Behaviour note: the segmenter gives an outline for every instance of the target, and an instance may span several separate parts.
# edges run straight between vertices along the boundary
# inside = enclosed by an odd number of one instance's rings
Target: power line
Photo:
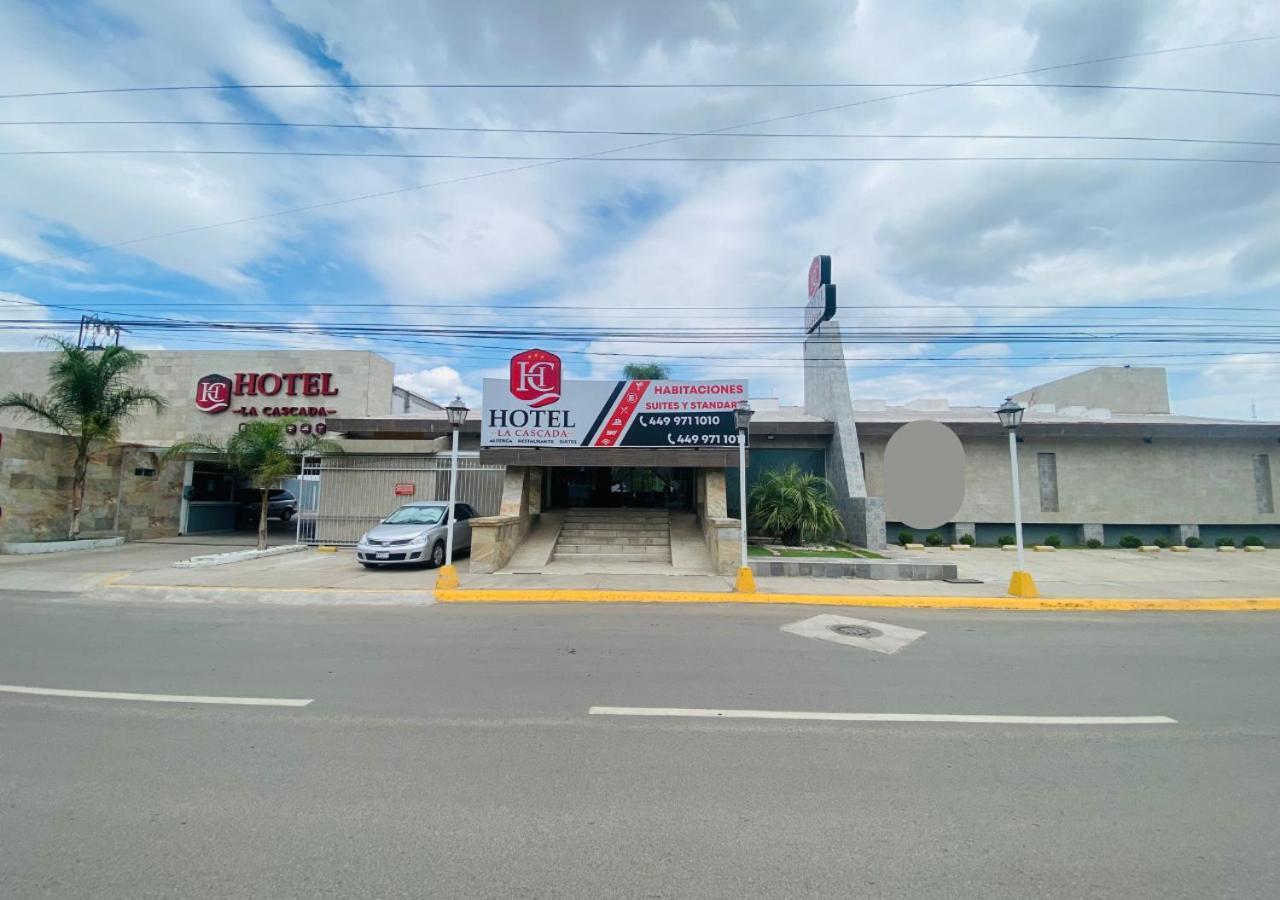
[[[0,151],[0,157],[23,157],[113,155],[251,156],[265,157],[405,159],[604,163],[780,163],[968,162],[1019,161],[1185,163],[1280,165],[1280,159],[1098,155],[1009,155],[847,156],[702,157],[616,156],[588,156],[571,158],[535,155],[320,151],[249,149],[220,149],[76,148],[78,149],[12,150]]]
[[[1172,136],[980,133],[882,133],[816,132],[724,132],[712,134],[682,131],[597,129],[399,125],[359,123],[333,123],[236,120],[162,119],[94,119],[90,120],[24,120],[0,121],[0,126],[78,126],[95,125],[290,128],[295,129],[343,129],[361,131],[405,131],[409,132],[581,136],[671,137],[692,138],[703,137],[769,139],[869,139],[1024,140],[1184,143],[1191,144],[1278,147],[1280,141],[1221,139]]]
[[[519,172],[589,157],[599,156],[689,139],[682,137],[666,137],[612,149],[555,160],[535,162],[452,178],[305,205],[252,216],[195,226],[97,245],[22,263],[0,270],[1,274],[25,267],[133,245],[157,239],[184,235],[342,205]],[[1279,39],[1280,35],[1260,36],[1101,57],[1047,66],[890,94],[707,130],[705,134],[742,130],[808,116],[854,108],[875,103],[1015,77],[1090,65],[1194,50],[1248,44]],[[74,92],[45,92],[50,96]],[[134,89],[108,89],[114,93]]]

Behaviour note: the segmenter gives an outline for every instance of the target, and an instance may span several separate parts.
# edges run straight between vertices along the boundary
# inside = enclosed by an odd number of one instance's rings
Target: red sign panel
[[[397,483],[394,487],[394,496],[414,496],[416,489],[416,485],[413,483]]]
[[[558,356],[547,351],[532,349],[513,356],[510,361],[510,394],[535,409],[557,402],[561,397],[562,363]]]
[[[197,382],[195,404],[201,411],[208,413],[221,413],[230,407],[232,383],[230,379],[220,375],[212,374],[203,377]]]
[[[812,298],[822,284],[829,284],[831,277],[831,257],[826,255],[818,255],[813,258],[808,272],[808,288],[807,295]]]

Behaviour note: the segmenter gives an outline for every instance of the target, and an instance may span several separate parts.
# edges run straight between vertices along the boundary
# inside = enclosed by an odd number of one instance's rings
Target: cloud
[[[471,383],[465,383],[460,373],[451,366],[441,365],[412,372],[402,373],[395,376],[396,384],[443,405],[447,404],[453,400],[455,396],[459,396],[472,408],[478,408],[480,404],[480,393],[478,380]]]
[[[800,401],[800,290],[807,261],[817,251],[833,255],[849,359],[860,395],[897,399],[942,394],[988,401],[1062,370],[1017,359],[1054,350],[975,338],[971,344],[878,341],[890,329],[1091,321],[1087,307],[1185,302],[1210,319],[1216,306],[1258,304],[1280,285],[1273,225],[1280,213],[1280,185],[1267,169],[1240,165],[1069,161],[790,163],[567,163],[472,179],[518,162],[115,155],[7,157],[0,187],[0,267],[142,235],[250,220],[70,259],[55,280],[46,266],[7,273],[6,287],[49,303],[224,319],[476,327],[474,337],[413,345],[395,337],[217,336],[244,345],[363,346],[386,354],[434,399],[474,398],[478,374],[498,367],[517,338],[487,339],[482,329],[496,324],[644,328],[647,336],[551,341],[574,376],[613,377],[630,358],[670,360],[681,377],[748,375],[753,393]],[[559,1],[533,4],[247,2],[188,5],[97,0],[69,15],[40,4],[15,6],[0,33],[0,81],[37,90],[184,83],[961,81],[1046,65],[1280,31],[1280,8],[1247,0],[1109,3],[1099,0],[957,5],[819,2],[792,16],[767,3]],[[1254,156],[1262,149],[1141,142],[940,137],[1009,134],[1274,139],[1262,98],[1043,88],[959,88],[885,100],[886,89],[476,90],[263,90],[100,95],[4,101],[6,119],[212,119],[452,126],[701,131],[867,100],[878,102],[760,125],[752,131],[936,135],[925,138],[695,138],[627,151],[665,156]],[[225,148],[572,156],[649,141],[644,136],[538,135],[195,126],[0,126],[0,149],[119,148]],[[1276,45],[1255,44],[1115,61],[1018,80],[1251,88],[1276,79]],[[136,285],[139,296],[177,298],[170,309],[86,285]],[[271,218],[280,209],[395,191],[393,195]],[[1185,397],[1211,396],[1212,378],[1190,375],[1174,382]],[[711,338],[683,340],[688,328],[715,329]],[[404,187],[470,178],[420,191]]]

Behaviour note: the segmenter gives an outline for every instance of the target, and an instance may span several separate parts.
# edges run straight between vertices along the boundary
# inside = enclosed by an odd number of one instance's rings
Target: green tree
[[[8,393],[0,398],[0,409],[8,409],[69,436],[74,442],[75,454],[71,484],[70,515],[67,537],[70,541],[78,537],[85,494],[89,458],[94,451],[112,443],[118,438],[121,425],[145,407],[162,414],[166,404],[160,395],[129,384],[129,378],[144,362],[145,354],[117,346],[96,350],[84,349],[64,339],[52,337],[45,340],[59,349],[49,370],[49,390],[43,399],[29,393]]]
[[[259,550],[266,549],[269,505],[269,491],[283,479],[296,473],[303,457],[320,453],[342,453],[342,447],[335,441],[315,435],[289,435],[289,426],[296,425],[297,419],[287,418],[250,421],[224,441],[204,436],[174,444],[165,454],[166,459],[194,453],[207,454],[216,458],[234,472],[247,479],[260,494],[261,506],[258,525],[257,546]]]
[[[762,531],[789,546],[796,546],[803,542],[815,543],[826,539],[836,532],[843,532],[843,527],[832,499],[834,492],[830,483],[825,479],[793,465],[784,470],[771,469],[764,473],[750,491],[749,500],[750,518],[756,521]]]
[[[654,362],[634,363],[625,365],[623,371],[624,377],[630,380],[665,380],[670,378],[669,370],[664,364]]]

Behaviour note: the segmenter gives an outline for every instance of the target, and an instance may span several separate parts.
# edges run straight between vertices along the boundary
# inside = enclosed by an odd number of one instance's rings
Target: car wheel
[[[286,523],[290,521],[293,515],[293,511],[290,509],[285,509],[280,516],[280,521]]]
[[[443,566],[445,561],[445,547],[443,543],[436,543],[433,548],[430,559],[431,565],[437,568]]]

